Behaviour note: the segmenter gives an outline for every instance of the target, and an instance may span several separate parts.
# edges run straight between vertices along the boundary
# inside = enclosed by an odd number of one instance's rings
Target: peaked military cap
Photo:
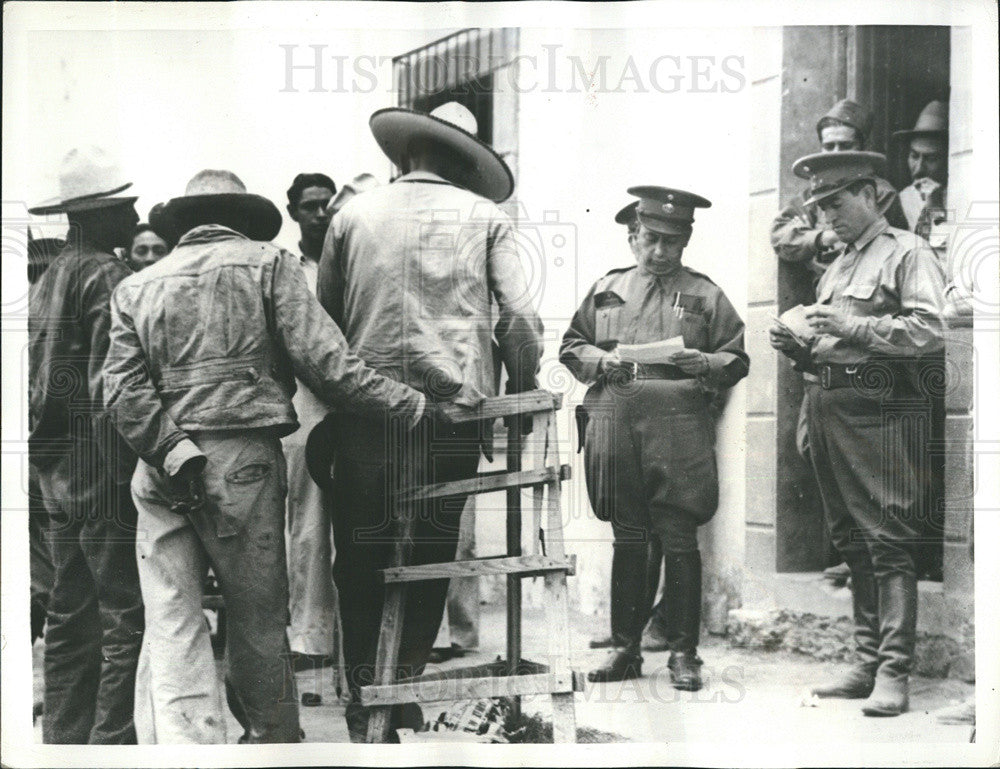
[[[865,107],[849,99],[842,99],[832,106],[830,110],[819,119],[816,126],[817,134],[821,137],[822,129],[832,124],[842,123],[855,129],[863,142],[870,134],[872,123],[872,115]]]
[[[691,233],[695,208],[706,208],[712,205],[710,201],[696,194],[682,190],[651,185],[630,187],[626,192],[640,198],[637,204],[637,213],[640,223],[654,232],[671,235],[685,235]]]
[[[637,216],[638,201],[633,201],[618,211],[614,218],[615,222],[619,224],[627,225],[633,222]]]
[[[793,172],[797,177],[810,180],[811,194],[805,205],[812,205],[823,199],[840,192],[854,182],[865,179],[875,181],[876,177],[884,176],[886,159],[883,154],[866,151],[844,151],[812,154],[798,159],[793,165]]]

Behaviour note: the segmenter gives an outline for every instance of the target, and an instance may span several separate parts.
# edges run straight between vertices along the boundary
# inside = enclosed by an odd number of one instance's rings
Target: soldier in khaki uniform
[[[658,537],[665,555],[671,656],[671,679],[676,688],[695,691],[702,686],[697,648],[700,628],[701,564],[696,532],[716,512],[718,485],[714,446],[715,428],[709,405],[718,391],[732,386],[747,374],[749,361],[743,346],[744,324],[722,291],[708,277],[682,266],[680,258],[691,236],[694,208],[711,206],[707,199],[681,190],[643,186],[627,190],[638,198],[638,228],[635,238],[636,266],[612,270],[592,287],[563,338],[559,358],[580,381],[590,385],[584,404],[590,420],[585,429],[585,462],[588,491],[596,516],[612,523],[615,538],[611,598],[613,648],[605,664],[588,674],[591,681],[619,680],[641,676],[640,640],[651,609],[647,582],[648,538]],[[682,335],[685,348],[665,363],[639,365],[621,361],[618,344],[639,344],[669,339]]]
[[[842,677],[812,690],[819,697],[867,698],[862,709],[866,716],[894,716],[908,709],[908,678],[912,664],[916,628],[917,590],[913,549],[919,532],[920,484],[914,447],[926,448],[927,431],[913,413],[914,404],[928,398],[921,380],[929,371],[925,361],[943,348],[941,312],[944,274],[928,243],[912,233],[889,226],[879,208],[875,181],[886,158],[871,152],[812,154],[795,162],[794,173],[811,181],[810,204],[817,204],[846,248],[819,280],[816,304],[806,311],[813,335],[804,348],[780,327],[771,328],[771,345],[791,356],[805,372],[809,403],[810,456],[833,542],[850,567],[858,662]]]

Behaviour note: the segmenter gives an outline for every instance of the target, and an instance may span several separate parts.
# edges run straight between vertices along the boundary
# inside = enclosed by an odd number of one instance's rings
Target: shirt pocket
[[[708,345],[709,338],[708,329],[708,319],[704,312],[685,311],[683,315],[681,332],[683,336],[685,348],[706,351]]]
[[[875,314],[875,309],[878,298],[879,283],[876,275],[871,278],[850,284],[843,290],[842,295],[847,310],[854,315],[870,315]]]
[[[619,340],[621,329],[621,318],[625,300],[613,291],[604,291],[595,295],[595,344],[599,347],[608,349]]]

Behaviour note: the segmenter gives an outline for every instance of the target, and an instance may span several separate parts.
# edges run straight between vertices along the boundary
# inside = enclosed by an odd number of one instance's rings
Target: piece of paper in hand
[[[672,338],[655,342],[634,345],[624,344],[618,345],[617,349],[623,361],[645,364],[669,364],[671,356],[683,350],[684,346],[683,337],[679,335]]]
[[[795,306],[783,313],[777,319],[782,326],[794,337],[796,342],[806,348],[815,335],[806,317],[807,307],[801,304]]]

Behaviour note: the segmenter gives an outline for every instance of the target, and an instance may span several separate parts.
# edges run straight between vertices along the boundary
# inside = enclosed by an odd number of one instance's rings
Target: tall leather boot
[[[878,582],[878,598],[880,627],[879,666],[876,674],[874,689],[862,707],[865,716],[896,716],[908,710],[908,679],[911,671],[915,645],[917,610],[917,582],[915,574],[892,573],[879,577]]]
[[[873,572],[868,564],[851,563],[851,584],[855,641],[856,645],[856,662],[845,674],[812,688],[810,693],[821,698],[839,698],[854,699],[867,698],[872,691],[879,657],[878,646],[879,642],[878,587]]]
[[[614,546],[612,566],[611,607],[611,628],[613,645],[604,663],[587,674],[590,682],[616,681],[641,677],[640,638],[648,614],[646,576],[646,559],[647,547],[645,542],[616,542]]]
[[[702,661],[696,654],[700,636],[702,592],[702,565],[699,551],[683,553],[669,553],[665,555],[667,634],[671,652],[668,664],[672,684],[675,689],[686,691],[699,691],[702,687],[701,671]]]

